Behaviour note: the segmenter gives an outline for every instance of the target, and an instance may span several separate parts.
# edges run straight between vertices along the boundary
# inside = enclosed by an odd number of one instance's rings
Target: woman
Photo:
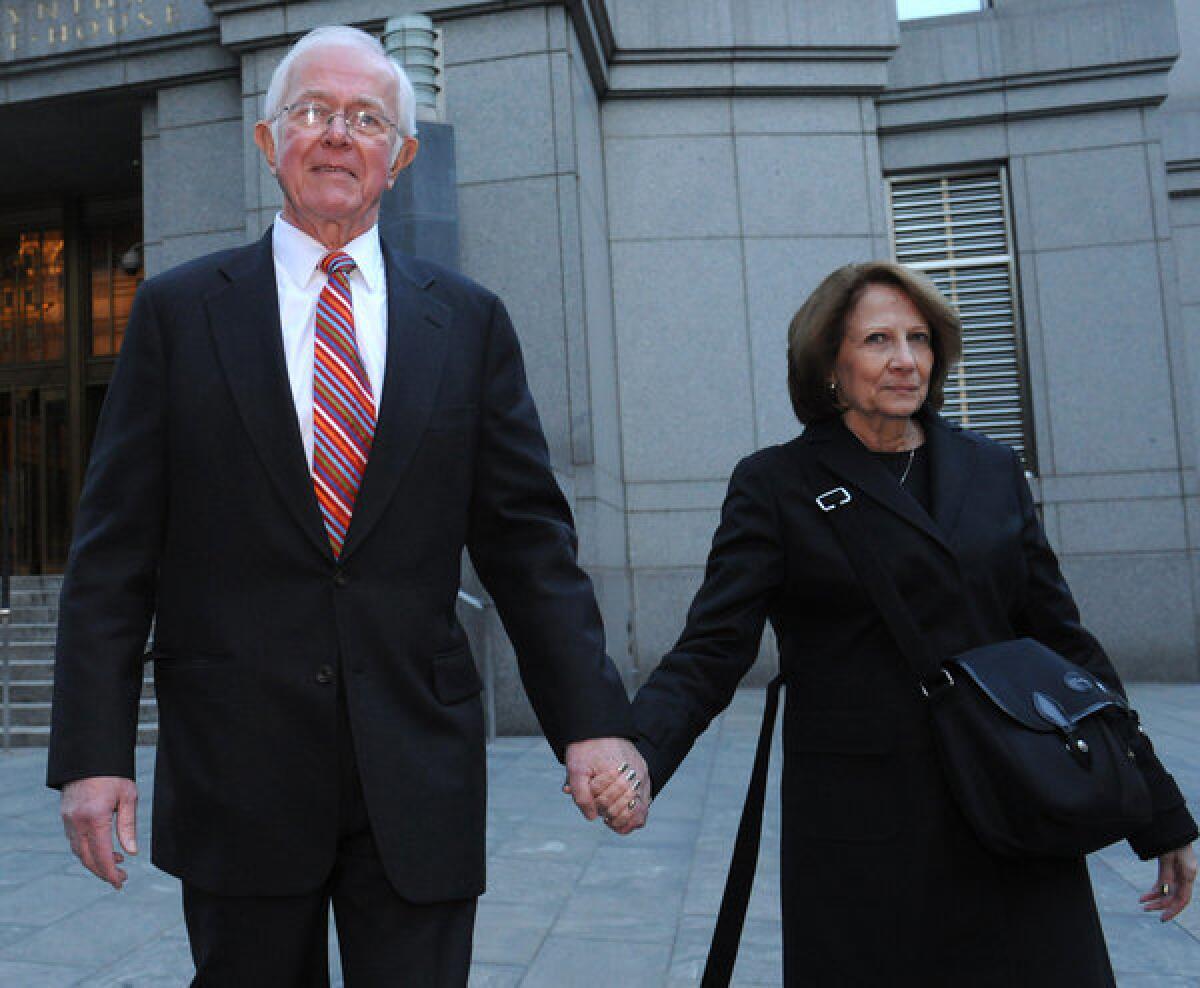
[[[947,371],[960,354],[961,328],[957,315],[928,280],[894,263],[846,265],[828,276],[794,317],[789,332],[789,391],[804,435],[747,457],[735,468],[705,573],[682,636],[635,698],[635,720],[654,791],[660,791],[711,719],[723,709],[758,653],[764,619],[772,621],[786,684],[781,861],[786,986],[1106,986],[1115,984],[1083,859],[1026,860],[996,857],[982,846],[962,816],[941,775],[922,696],[910,671],[811,495],[808,476],[852,492],[860,519],[934,653],[949,656],[977,644],[1025,636],[1036,638],[1116,688],[1119,678],[1097,641],[1086,631],[1038,520],[1019,458],[1008,447],[950,425],[938,416]],[[1142,765],[1153,797],[1154,820],[1130,841],[1141,858],[1159,858],[1159,883],[1141,900],[1166,920],[1185,908],[1196,876],[1195,826],[1179,790],[1147,745]],[[632,782],[610,772],[592,785],[615,830],[627,831],[641,823]]]

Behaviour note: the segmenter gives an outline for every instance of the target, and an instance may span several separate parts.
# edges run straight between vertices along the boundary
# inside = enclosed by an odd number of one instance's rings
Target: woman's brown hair
[[[799,420],[806,424],[839,414],[841,409],[830,387],[837,355],[845,332],[846,319],[869,285],[878,284],[895,286],[906,294],[924,318],[931,332],[934,361],[925,404],[937,412],[944,403],[944,383],[950,368],[961,356],[962,328],[958,313],[927,277],[896,263],[884,261],[871,261],[845,265],[829,274],[813,292],[791,320],[788,333],[788,385],[792,406]]]

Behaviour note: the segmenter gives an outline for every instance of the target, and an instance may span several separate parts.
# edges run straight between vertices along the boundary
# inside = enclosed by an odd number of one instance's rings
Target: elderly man
[[[147,281],[139,293],[95,440],[62,597],[48,784],[61,788],[66,835],[83,865],[119,889],[125,880],[111,825],[126,853],[135,853],[134,743],[144,641],[154,614],[159,740],[154,797],[153,861],[180,878],[198,985],[327,985],[326,929],[332,900],[348,986],[449,986],[466,984],[476,897],[483,891],[485,760],[480,681],[454,607],[463,547],[468,550],[514,642],[525,686],[551,745],[566,762],[575,800],[588,818],[595,817],[588,779],[613,764],[646,771],[633,746],[627,698],[609,659],[590,582],[577,565],[570,512],[554,482],[512,325],[498,298],[454,273],[399,255],[380,240],[376,224],[381,196],[417,153],[412,87],[372,37],[350,28],[321,28],[300,40],[275,71],[255,140],[283,189],[284,207],[259,243],[201,258]],[[621,824],[635,826],[645,808],[637,806]]]

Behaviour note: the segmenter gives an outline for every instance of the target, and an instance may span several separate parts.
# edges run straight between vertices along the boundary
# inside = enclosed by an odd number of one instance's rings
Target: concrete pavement
[[[687,988],[697,985],[723,884],[759,723],[763,692],[746,689],[705,736],[653,810],[650,826],[630,839],[618,839],[599,824],[587,825],[558,790],[563,773],[540,738],[500,739],[489,748],[489,891],[480,904],[470,988],[565,988],[619,985],[623,988]],[[149,988],[186,985],[191,974],[177,882],[150,867],[145,853],[133,864],[127,888],[118,894],[84,872],[67,851],[57,816],[57,796],[43,788],[44,750],[24,750],[0,756],[0,987],[7,988],[70,986]],[[1154,880],[1154,865],[1142,864],[1122,844],[1092,857],[1094,883],[1121,988],[1200,988],[1200,902],[1165,927],[1140,912],[1136,899]],[[1200,805],[1200,686],[1136,686],[1132,692],[1161,752],[1195,807]],[[763,853],[737,971],[739,986],[779,986],[778,800],[768,801]],[[153,750],[138,750],[143,844],[147,841]]]

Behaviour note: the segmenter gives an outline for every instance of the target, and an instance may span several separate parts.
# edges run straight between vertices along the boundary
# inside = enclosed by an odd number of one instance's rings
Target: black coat
[[[838,420],[815,424],[793,442],[759,451],[735,468],[705,573],[682,636],[636,697],[634,715],[654,788],[662,787],[757,656],[764,620],[770,620],[778,639],[786,689],[783,753],[781,870],[786,982],[789,986],[1111,986],[1112,976],[1083,859],[1023,863],[993,856],[976,841],[944,785],[921,695],[909,670],[817,506],[804,494],[800,463],[858,497],[857,520],[868,529],[935,654],[950,655],[976,644],[1022,636],[1038,639],[1116,686],[1118,676],[1097,641],[1086,631],[1038,520],[1019,460],[1009,448],[924,415],[931,467],[932,519]],[[1155,805],[1155,820],[1133,843],[1145,857],[1186,844],[1196,831],[1175,783],[1151,754],[1147,768]]]
[[[337,691],[344,690],[366,802],[383,864],[397,892],[414,902],[477,896],[484,883],[485,743],[479,679],[455,606],[464,546],[491,594],[515,647],[525,687],[554,749],[582,738],[632,734],[625,691],[604,650],[604,635],[589,579],[577,565],[571,515],[554,479],[512,326],[499,299],[458,275],[399,255],[385,245],[388,309],[386,379],[373,445],[340,561],[331,553],[307,468],[283,356],[270,232],[257,244],[205,257],[146,282],[139,291],[95,439],[62,594],[48,778],[52,785],[95,774],[131,777],[143,648],[153,613],[159,728],[152,853],[158,866],[204,889],[224,894],[294,894],[317,888],[332,868],[338,822]]]

